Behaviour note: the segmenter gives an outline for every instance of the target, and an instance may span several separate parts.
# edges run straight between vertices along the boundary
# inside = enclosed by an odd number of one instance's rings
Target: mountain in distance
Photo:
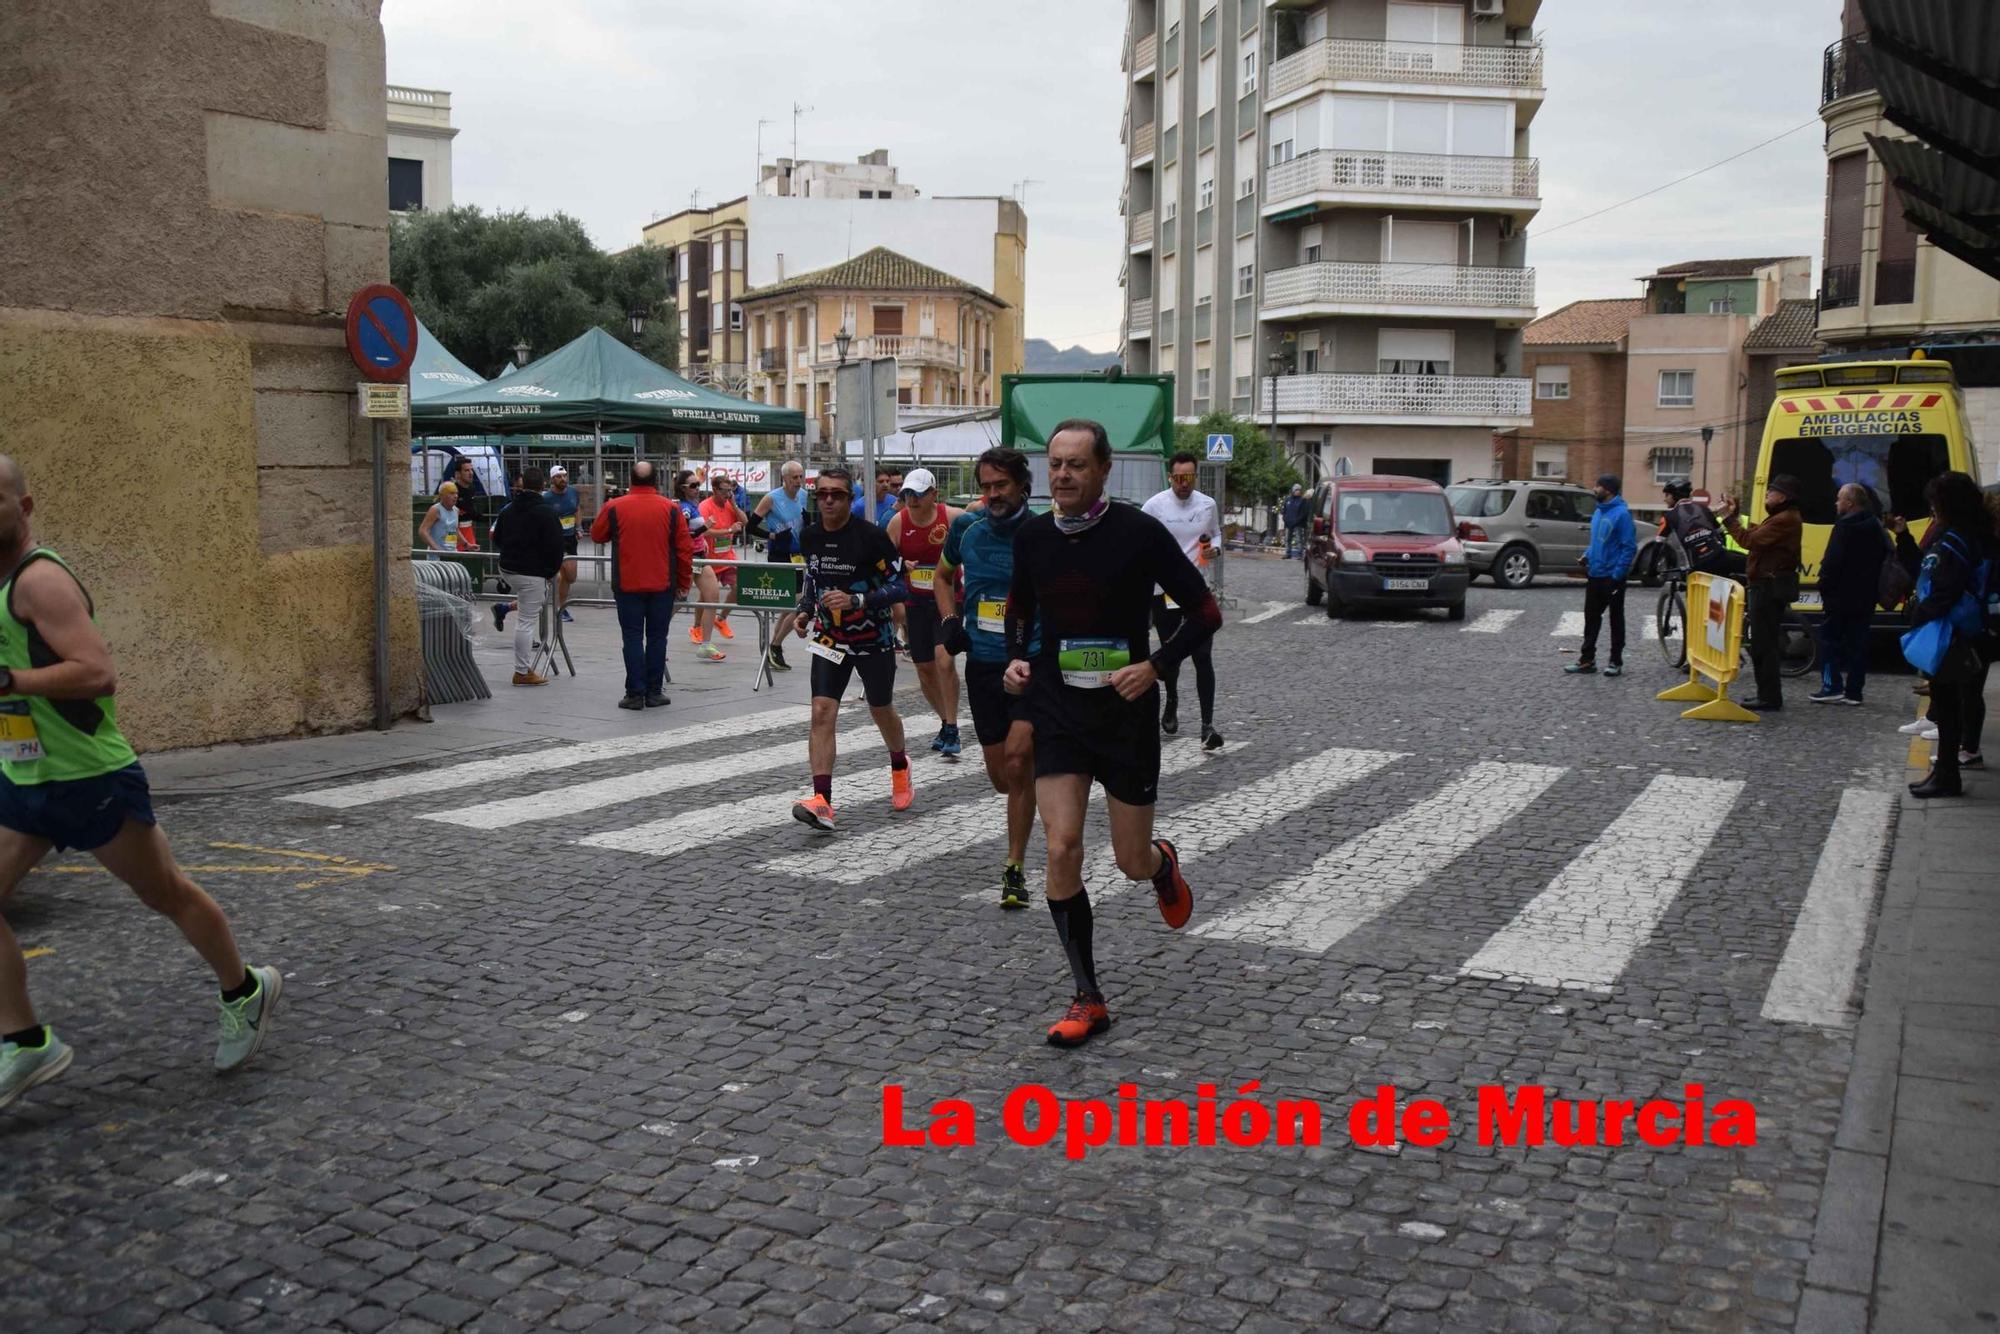
[[[1047,340],[1029,337],[1025,343],[1025,370],[1030,373],[1062,373],[1095,372],[1119,363],[1117,352],[1098,353],[1090,351],[1079,344],[1060,350]]]

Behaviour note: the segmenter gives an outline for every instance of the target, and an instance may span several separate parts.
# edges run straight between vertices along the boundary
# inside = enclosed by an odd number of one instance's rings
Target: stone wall
[[[0,57],[0,236],[0,448],[23,462],[36,503],[36,537],[66,554],[90,588],[120,667],[120,720],[141,750],[353,728],[372,719],[371,433],[357,415],[340,317],[355,287],[388,278],[383,41],[377,0],[14,0]],[[406,544],[405,428],[390,431],[391,701],[398,713],[417,703],[421,664]]]

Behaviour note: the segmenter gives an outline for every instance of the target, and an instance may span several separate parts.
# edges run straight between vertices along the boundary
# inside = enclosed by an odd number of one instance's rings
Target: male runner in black
[[[1059,424],[1049,439],[1048,463],[1054,511],[1026,520],[1014,542],[1014,568],[1006,619],[1010,658],[1005,688],[1028,692],[1034,728],[1036,799],[1048,846],[1046,889],[1055,926],[1071,968],[1077,992],[1062,1019],[1048,1029],[1049,1043],[1076,1047],[1111,1024],[1095,972],[1090,901],[1082,882],[1084,816],[1092,780],[1105,788],[1113,849],[1119,869],[1131,879],[1152,881],[1162,918],[1176,930],[1189,919],[1193,901],[1171,842],[1152,838],[1160,762],[1158,680],[1165,669],[1182,661],[1221,626],[1221,612],[1205,582],[1163,524],[1135,507],[1111,503],[1103,494],[1113,465],[1109,440],[1102,424],[1076,418]],[[1155,584],[1185,611],[1175,631],[1150,655],[1150,608]],[[1040,614],[1040,650],[1027,646]]]

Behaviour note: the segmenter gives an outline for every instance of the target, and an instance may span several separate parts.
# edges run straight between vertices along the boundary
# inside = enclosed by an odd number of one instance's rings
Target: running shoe
[[[73,1058],[73,1050],[49,1029],[44,1027],[44,1042],[40,1048],[23,1047],[11,1042],[0,1042],[0,1109],[8,1106],[34,1086],[55,1079],[67,1069]]]
[[[1069,1048],[1080,1046],[1092,1036],[1105,1031],[1112,1025],[1102,994],[1078,991],[1074,996],[1063,1017],[1047,1030],[1048,1044]]]
[[[942,751],[944,743],[946,730],[942,725],[930,744],[930,749],[934,752],[938,752]]]
[[[1983,754],[1979,752],[1970,752],[1960,748],[1958,753],[1959,765],[1961,769],[1967,768],[1980,769],[1984,768]]]
[[[1603,669],[1603,674],[1608,677],[1617,677],[1623,674],[1624,669],[1621,663],[1617,662],[1611,662]]]
[[[828,799],[817,793],[794,803],[792,810],[794,819],[820,830],[831,832],[835,826],[835,812]]]
[[[282,976],[274,966],[255,966],[248,970],[258,985],[251,994],[236,1001],[220,1000],[220,1036],[215,1057],[215,1067],[218,1072],[227,1072],[240,1067],[256,1053],[270,1028],[273,1014],[282,990]]]
[[[1161,718],[1161,728],[1163,732],[1169,735],[1177,734],[1178,728],[1177,700],[1170,698],[1164,707]]]
[[[700,647],[704,641],[704,633],[699,624],[690,625],[689,632],[690,643]]]
[[[1164,859],[1161,875],[1153,881],[1160,914],[1170,928],[1179,929],[1189,920],[1193,907],[1192,892],[1181,872],[1177,851],[1169,840],[1154,840]]]
[[[711,643],[703,643],[695,650],[695,655],[698,660],[708,662],[721,662],[726,660],[727,654]]]
[[[892,770],[892,809],[899,811],[908,810],[913,803],[914,795],[909,768]]]
[[[784,657],[781,646],[774,643],[769,650],[768,657],[770,668],[775,671],[787,671],[792,670]]]
[[[574,623],[574,619],[570,611],[565,607],[559,612],[560,620],[564,623]]]
[[[1585,661],[1568,664],[1563,667],[1564,673],[1573,675],[1584,674],[1595,674],[1597,669],[1594,663]]]
[[[1000,892],[1000,906],[1004,909],[1021,909],[1030,905],[1024,870],[1019,864],[1008,863],[1003,868]]]
[[[956,759],[960,757],[963,748],[959,728],[955,725],[950,725],[943,728],[940,733],[939,742],[936,747],[942,756],[949,759]]]
[[[1225,743],[1220,733],[1205,727],[1203,731],[1202,746],[1205,751],[1215,751],[1220,749]]]
[[[734,634],[726,618],[716,621],[715,628],[716,632],[725,640],[733,640]]]
[[[1808,701],[1814,703],[1843,703],[1846,697],[1843,690],[1830,687],[1823,687],[1822,689],[1808,696]]]
[[[1920,718],[1900,726],[1898,730],[1900,734],[1912,736],[1922,736],[1925,732],[1933,730],[1933,725],[1926,719]]]

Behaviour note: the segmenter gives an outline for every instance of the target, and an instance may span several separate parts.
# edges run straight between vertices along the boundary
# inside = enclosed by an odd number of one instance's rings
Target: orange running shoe
[[[795,819],[823,831],[832,831],[835,826],[835,813],[829,801],[822,795],[815,793],[807,798],[794,803],[792,812]]]
[[[898,811],[908,810],[913,803],[914,795],[909,768],[898,770],[892,770],[892,808]]]
[[[704,633],[699,624],[690,625],[689,634],[690,642],[699,647],[704,641]]]
[[[1063,1017],[1047,1030],[1048,1044],[1069,1048],[1080,1046],[1092,1036],[1107,1030],[1111,1025],[1111,1019],[1101,994],[1080,991],[1075,994]]]
[[[1159,911],[1170,928],[1179,929],[1189,920],[1194,905],[1191,889],[1182,875],[1177,852],[1172,843],[1163,839],[1154,841],[1163,858],[1164,887],[1160,879],[1154,881]]]
[[[715,629],[724,640],[733,640],[734,634],[726,618],[718,620],[715,624]]]

